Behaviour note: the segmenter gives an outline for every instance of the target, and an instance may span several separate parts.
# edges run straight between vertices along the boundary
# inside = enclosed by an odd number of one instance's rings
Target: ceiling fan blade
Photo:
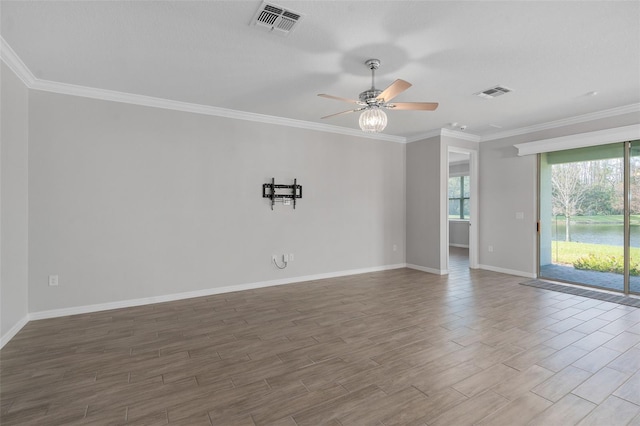
[[[347,102],[351,103],[360,104],[360,101],[344,98],[331,95],[323,94],[318,94],[319,97],[323,97],[329,99],[330,99]]]
[[[384,102],[388,102],[399,94],[408,89],[412,84],[408,82],[401,79],[398,79],[380,93],[376,98],[378,100],[384,100]]]
[[[417,102],[403,102],[399,103],[391,103],[387,105],[387,108],[398,110],[421,110],[432,111],[438,108],[439,103]]]
[[[353,110],[349,110],[337,113],[322,117],[320,118],[323,119],[330,118],[336,116],[349,113],[360,111],[364,109],[365,108],[360,108]]]

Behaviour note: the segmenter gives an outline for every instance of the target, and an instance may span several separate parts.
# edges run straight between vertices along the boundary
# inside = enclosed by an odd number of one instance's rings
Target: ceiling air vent
[[[474,94],[475,95],[485,99],[492,99],[499,96],[503,95],[512,91],[513,90],[499,85],[488,89]]]
[[[252,20],[252,25],[280,35],[286,36],[296,28],[303,16],[300,14],[276,5],[265,3],[263,2]]]

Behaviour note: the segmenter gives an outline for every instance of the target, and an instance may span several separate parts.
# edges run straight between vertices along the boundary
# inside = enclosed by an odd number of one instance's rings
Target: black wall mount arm
[[[271,207],[272,211],[276,200],[284,201],[289,199],[292,200],[293,208],[296,209],[296,200],[302,198],[302,186],[297,184],[297,179],[294,179],[293,185],[275,184],[275,178],[272,178],[270,183],[263,184],[262,189],[262,194],[263,198],[269,198],[271,201]]]

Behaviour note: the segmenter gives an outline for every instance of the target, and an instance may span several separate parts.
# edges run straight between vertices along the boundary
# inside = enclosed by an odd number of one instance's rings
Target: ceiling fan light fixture
[[[382,132],[385,128],[387,124],[387,116],[381,108],[377,107],[372,107],[364,110],[361,114],[359,120],[359,124],[362,131],[369,133],[377,133]]]

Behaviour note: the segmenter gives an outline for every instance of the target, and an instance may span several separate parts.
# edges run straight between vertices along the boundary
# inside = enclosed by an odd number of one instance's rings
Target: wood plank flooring
[[[640,425],[640,309],[521,285],[522,278],[485,271],[469,271],[455,251],[452,255],[451,275],[441,276],[403,269],[288,285],[173,302],[31,322],[0,351],[0,422],[4,425],[157,425],[467,425]]]

